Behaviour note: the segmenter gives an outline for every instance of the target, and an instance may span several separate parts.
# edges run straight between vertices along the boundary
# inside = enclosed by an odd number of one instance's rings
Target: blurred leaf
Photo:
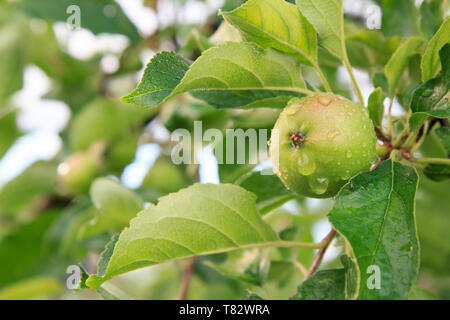
[[[251,172],[238,179],[237,184],[249,191],[257,195],[256,206],[259,212],[263,215],[280,206],[291,199],[296,198],[294,194],[284,186],[280,179],[275,175],[262,175],[261,172]]]
[[[411,287],[416,282],[419,266],[419,247],[416,231],[414,208],[415,195],[418,181],[416,170],[391,160],[383,161],[373,172],[360,174],[344,187],[337,196],[334,208],[329,214],[329,220],[337,231],[344,236],[351,246],[357,261],[359,272],[359,299],[405,299]],[[375,265],[379,267],[382,286],[379,290],[371,290],[365,285],[373,272],[367,273],[368,267]]]
[[[158,205],[154,205],[143,211],[131,221],[130,228],[122,232],[107,267],[104,276],[91,275],[87,282],[88,286],[95,288],[105,281],[119,274],[142,267],[189,256],[216,253],[240,248],[266,242],[275,241],[279,238],[260,218],[255,207],[255,196],[239,187],[231,185],[196,184],[177,193],[160,198]]]
[[[290,300],[345,300],[345,270],[343,269],[331,269],[318,271],[308,279],[303,282],[298,288],[298,291],[295,296],[291,297]]]
[[[437,128],[434,132],[440,141],[447,151],[449,154],[450,152],[450,127],[439,127],[441,128]]]
[[[187,37],[183,46],[180,51],[182,52],[195,51],[199,51],[200,53],[212,47],[212,45],[209,41],[205,36],[201,34],[198,28],[193,28],[189,33]]]
[[[171,159],[165,156],[160,156],[155,162],[146,175],[143,181],[141,188],[149,188],[158,191],[160,195],[164,195],[170,193],[175,192],[187,186],[190,182],[187,177],[185,172],[183,171],[183,167],[174,164]]]
[[[339,58],[343,59],[345,55],[344,37],[343,18],[343,5],[342,0],[297,0],[296,3],[300,10],[300,11],[313,26],[319,35],[319,44],[324,47]]]
[[[413,36],[419,34],[419,13],[417,8],[416,8],[414,0],[384,0],[382,3],[382,31],[386,37],[398,36],[403,37]]]
[[[420,9],[420,25],[422,33],[429,39],[437,32],[443,20],[443,3],[446,1],[440,0],[426,0],[421,3]]]
[[[439,59],[441,49],[448,43],[450,42],[450,18],[447,18],[433,37],[428,43],[427,47],[424,54],[421,62],[422,76],[422,81],[425,82],[429,81],[431,79],[436,77],[441,67],[442,58]],[[441,69],[444,70],[443,73],[448,73],[448,66]]]
[[[369,97],[368,105],[368,109],[370,117],[375,125],[381,126],[382,122],[384,113],[384,101],[386,97],[383,91],[380,87],[377,87],[371,94]]]
[[[129,38],[132,43],[137,43],[140,39],[139,33],[134,25],[124,13],[120,6],[115,1],[109,0],[58,0],[57,2],[50,0],[22,0],[17,3],[17,8],[34,17],[56,21],[68,22],[69,17],[73,15],[75,11],[67,11],[72,4],[78,6],[80,11],[80,23],[82,28],[90,29],[94,34],[107,33],[117,33],[125,35]]]
[[[397,86],[401,78],[404,71],[408,64],[410,58],[414,55],[420,53],[420,50],[424,42],[424,39],[420,37],[410,37],[405,42],[400,45],[389,60],[384,69],[386,77],[388,81],[389,87],[389,92],[391,97],[395,96],[397,92]]]
[[[450,167],[449,165],[441,164],[428,164],[423,170],[424,174],[430,179],[434,181],[439,182],[447,180],[450,178]]]
[[[116,181],[108,178],[98,178],[93,183],[91,187],[90,194],[95,207],[96,207],[99,212],[99,217],[114,220],[119,224],[124,226],[128,224],[130,219],[136,216],[137,213],[143,209],[143,201],[139,196]]]
[[[0,110],[0,160],[3,156],[13,144],[17,138],[21,135],[21,133],[16,124],[16,112],[12,111],[2,115]]]
[[[26,42],[27,30],[22,17],[16,15],[10,16],[8,12],[0,12],[0,56],[2,57],[0,60],[0,99],[6,98],[16,91],[22,88],[23,82],[23,69],[26,63],[26,55],[27,49]]]
[[[355,33],[350,35],[346,39],[346,45],[350,62],[352,66],[366,71],[371,74],[382,71],[391,56],[399,44],[400,38],[394,38],[386,39],[380,31],[376,30],[372,30],[362,29]]]
[[[12,180],[8,182],[0,188],[0,214],[10,215],[17,214],[26,210],[31,206],[33,201],[38,197],[53,194],[55,191],[55,185],[57,173],[56,170],[56,164],[53,162],[38,161],[25,170],[19,175]]]
[[[35,278],[27,279],[8,286],[0,289],[0,300],[19,300],[40,299],[44,298],[53,297],[61,292],[63,288],[62,284],[57,280],[53,278],[49,277],[37,277]]]
[[[450,44],[448,44],[442,48],[440,52],[442,64],[444,68],[440,76],[437,78],[430,80],[418,88],[414,93],[411,104],[411,110],[414,112],[409,121],[410,125],[413,130],[418,130],[428,116],[440,118],[446,118],[450,117],[450,101],[449,103],[450,95],[449,91],[450,89]]]
[[[24,279],[35,276],[49,273],[52,267],[60,267],[53,261],[50,258],[51,251],[47,244],[46,237],[49,227],[57,215],[57,212],[51,211],[43,214],[30,223],[21,226],[0,240],[0,261],[2,261],[2,266],[0,269],[0,287],[4,287]]]
[[[121,136],[132,128],[143,123],[148,114],[148,110],[144,110],[135,106],[129,106],[123,103],[117,101],[97,99],[93,101],[83,108],[81,112],[76,115],[72,122],[69,134],[71,146],[74,151],[78,151],[87,149],[95,142],[102,140],[109,142]]]
[[[273,48],[292,55],[296,56],[300,61],[309,65],[315,65],[317,62],[317,45],[316,32],[310,23],[305,19],[296,6],[283,0],[249,0],[240,7],[230,12],[221,13],[224,19],[234,26],[241,30],[246,41],[250,42],[254,42],[265,48]]]
[[[408,300],[437,300],[436,296],[435,296],[431,293],[417,286],[413,286],[408,296]]]

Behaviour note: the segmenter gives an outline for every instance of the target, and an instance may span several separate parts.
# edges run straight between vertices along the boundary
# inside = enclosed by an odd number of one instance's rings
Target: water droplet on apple
[[[307,176],[313,174],[316,169],[316,163],[310,158],[306,152],[301,152],[299,156],[297,169],[300,174]]]
[[[320,96],[319,99],[319,101],[322,105],[327,106],[331,103],[331,98],[327,96]]]
[[[326,192],[328,187],[328,183],[329,183],[327,178],[320,178],[312,177],[307,180],[312,191],[317,194],[322,194]]]

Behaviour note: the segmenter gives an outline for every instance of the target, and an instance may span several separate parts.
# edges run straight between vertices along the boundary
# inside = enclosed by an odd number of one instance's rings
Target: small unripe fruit
[[[366,109],[340,96],[329,93],[321,93],[313,96],[292,100],[280,115],[275,125],[272,134],[270,146],[270,153],[275,171],[287,188],[301,195],[317,198],[325,198],[334,196],[347,181],[355,175],[370,168],[371,164],[376,161],[376,138],[373,126]]]

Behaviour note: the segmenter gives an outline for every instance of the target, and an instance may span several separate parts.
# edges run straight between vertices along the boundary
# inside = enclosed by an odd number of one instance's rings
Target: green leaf
[[[450,166],[445,164],[428,164],[423,170],[424,174],[431,180],[435,181],[436,182],[440,182],[448,180],[450,177]]]
[[[8,97],[13,93],[21,88],[23,84],[23,69],[26,63],[26,56],[27,48],[25,36],[29,31],[26,27],[23,17],[16,15],[9,17],[7,12],[2,12],[0,15],[0,55],[3,59],[0,59],[0,74],[2,75],[0,78],[0,98],[3,99]],[[11,18],[15,20],[14,22],[10,22]]]
[[[385,74],[388,81],[389,87],[389,93],[391,97],[394,97],[396,94],[397,87],[405,69],[408,65],[410,58],[414,55],[419,54],[422,46],[424,42],[424,39],[420,37],[410,37],[403,43],[399,46],[392,56],[388,62],[385,67]]]
[[[439,77],[428,81],[417,89],[414,93],[411,103],[411,110],[414,112],[409,121],[410,123],[410,127],[414,130],[418,130],[428,116],[439,118],[446,118],[450,117],[450,67],[450,44],[448,44],[441,49],[440,53],[442,64],[444,67],[443,71]]]
[[[345,43],[343,13],[343,5],[342,0],[297,0],[296,3],[300,10],[300,11],[314,27],[317,31],[319,35],[319,44],[341,59],[345,58]]]
[[[371,74],[382,71],[398,44],[399,39],[397,38],[386,39],[380,31],[376,30],[371,30],[363,29],[346,37],[346,45],[350,62],[352,66],[367,71]]]
[[[0,269],[0,287],[4,287],[19,281],[37,276],[41,276],[49,270],[50,266],[59,268],[61,266],[52,259],[50,255],[53,248],[49,248],[47,240],[48,232],[49,228],[58,216],[59,212],[52,211],[43,213],[33,221],[19,227],[12,232],[2,237],[0,241],[0,261],[5,262]],[[62,257],[58,257],[59,262]]]
[[[80,24],[82,28],[90,29],[94,34],[107,33],[118,33],[128,36],[132,43],[136,43],[141,39],[135,26],[127,17],[119,5],[115,1],[109,0],[60,0],[56,1],[50,0],[42,0],[38,1],[32,0],[22,0],[17,4],[17,8],[34,17],[56,21],[61,21],[66,22],[75,12],[66,13],[67,9],[72,5],[77,5],[80,10]],[[112,13],[110,17],[105,14],[105,9]]]
[[[185,257],[215,253],[259,245],[279,239],[273,230],[262,221],[255,207],[256,197],[238,186],[228,185],[197,184],[181,191],[160,198],[158,205],[153,205],[138,214],[130,223],[130,228],[125,229],[120,235],[108,264],[104,275],[91,275],[87,282],[88,286],[94,289],[107,280],[117,275],[142,267]]]
[[[368,104],[368,109],[370,117],[375,125],[381,126],[382,122],[384,113],[384,101],[386,97],[382,89],[383,88],[377,87],[371,94],[369,97]]]
[[[0,188],[0,214],[9,215],[13,215],[23,211],[29,208],[37,197],[49,195],[55,192],[54,185],[57,177],[56,164],[53,162],[38,161],[25,170],[19,175],[12,180],[8,182]]]
[[[420,25],[422,33],[428,38],[431,38],[438,30],[442,22],[443,12],[443,0],[424,0],[420,7],[420,15],[421,13],[420,21]]]
[[[384,0],[382,3],[382,31],[386,37],[398,36],[403,37],[413,36],[419,34],[419,16],[418,9],[416,8],[414,0]]]
[[[433,37],[428,43],[427,47],[424,54],[421,62],[422,76],[422,81],[426,82],[431,79],[436,77],[439,72],[441,65],[439,57],[441,48],[445,45],[450,42],[450,18],[447,18]]]
[[[417,286],[413,286],[408,296],[408,300],[438,300],[436,296],[426,290],[423,289]]]
[[[1,116],[1,107],[0,109],[0,160],[2,157],[13,144],[18,137],[19,137],[21,133],[16,124],[16,111],[9,112]]]
[[[296,59],[271,49],[263,49],[255,44],[245,43],[228,42],[207,50],[194,62],[179,84],[173,89],[174,84],[178,82],[181,75],[177,66],[167,61],[163,64],[151,61],[147,70],[136,90],[121,99],[124,101],[136,103],[150,107],[155,106],[178,94],[189,92],[195,97],[203,100],[214,106],[221,108],[255,108],[260,107],[283,108],[292,97],[302,97],[307,90],[301,75],[301,66]],[[161,82],[152,73],[161,74],[168,78]],[[171,83],[162,89],[154,86],[157,83]],[[175,72],[170,69],[176,68]],[[156,93],[156,97],[152,94]]]
[[[240,7],[230,12],[226,12],[222,14],[226,21],[241,30],[246,41],[254,42],[265,48],[270,47],[295,56],[304,63],[311,65],[317,64],[317,43],[316,32],[310,23],[305,19],[296,6],[283,0],[249,0]]]
[[[355,261],[347,255],[341,255],[341,262],[344,267],[345,271],[345,300],[352,300],[357,298],[359,287],[359,282],[358,268]]]
[[[214,106],[228,108],[232,107],[249,108],[261,107],[284,108],[286,104],[292,97],[304,95],[306,86],[301,76],[301,66],[295,58],[288,56],[271,49],[263,49],[255,44],[247,43],[238,43],[228,42],[205,51],[192,65],[180,83],[170,97],[189,91],[194,97],[204,100]]]
[[[447,151],[449,154],[450,152],[450,127],[441,127],[434,130],[434,132],[439,140]]]
[[[102,217],[115,220],[122,224],[127,224],[131,218],[135,217],[137,213],[143,209],[143,201],[139,196],[116,181],[108,178],[97,178],[91,186],[90,193],[92,200],[100,215]]]
[[[406,299],[411,287],[417,279],[419,264],[419,246],[416,229],[414,208],[418,177],[415,169],[390,160],[382,162],[373,172],[360,174],[344,187],[336,197],[335,206],[329,214],[329,219],[334,227],[349,243],[353,250],[359,270],[359,299]],[[369,289],[368,281],[371,274],[369,266],[377,266],[380,271],[380,289]]]
[[[284,186],[280,179],[275,175],[262,175],[261,172],[255,172],[253,171],[239,178],[237,184],[249,191],[253,193],[257,196],[256,206],[259,212],[263,215],[280,206],[291,199],[296,198],[294,194]]]
[[[158,105],[165,101],[179,83],[189,68],[190,62],[173,52],[163,51],[154,56],[147,65],[141,80],[136,89],[129,94],[121,98],[122,101],[148,107],[153,107]]]
[[[34,278],[23,280],[6,287],[0,288],[0,300],[18,300],[41,299],[51,297],[53,297],[62,292],[63,288],[60,281],[54,278],[48,277],[38,277]]]
[[[295,296],[291,297],[290,300],[345,300],[345,270],[341,268],[339,269],[331,269],[318,271],[312,276],[306,280],[298,287],[298,291]]]
[[[100,99],[96,99],[84,107],[74,118],[69,133],[71,146],[74,151],[78,151],[87,149],[95,142],[102,140],[106,142],[112,142],[117,138],[123,136],[124,132],[144,122],[150,111],[134,106],[129,106],[119,101]]]

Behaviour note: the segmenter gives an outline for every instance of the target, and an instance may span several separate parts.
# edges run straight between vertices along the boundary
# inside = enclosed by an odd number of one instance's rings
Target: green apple
[[[352,102],[345,98],[331,93],[322,93],[300,99],[293,99],[279,116],[273,130],[270,145],[270,153],[275,171],[287,188],[301,195],[317,198],[325,198],[334,196],[349,179],[361,172],[370,169],[371,165],[377,160],[376,151],[376,138],[373,125],[365,108]]]

